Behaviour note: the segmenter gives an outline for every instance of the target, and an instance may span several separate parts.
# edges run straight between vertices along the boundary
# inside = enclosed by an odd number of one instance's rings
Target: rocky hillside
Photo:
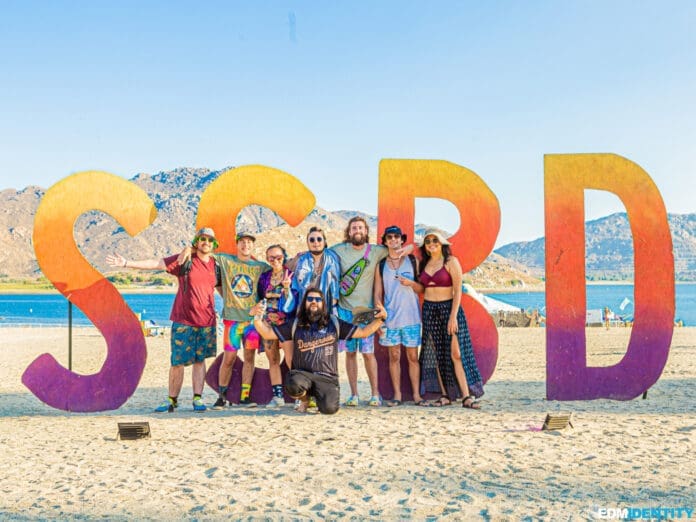
[[[586,242],[586,264],[587,278],[594,280],[629,280],[633,278],[633,248],[632,237],[626,213],[617,213],[596,220],[587,222],[585,226]],[[696,281],[696,214],[668,214],[668,220],[672,237],[675,260],[676,279],[680,281]],[[495,250],[496,253],[525,265],[537,276],[543,277],[544,269],[545,241],[543,237],[529,242],[512,243]]]
[[[159,257],[178,251],[189,242],[194,233],[195,218],[200,197],[205,188],[226,169],[219,170],[179,168],[169,172],[162,172],[152,175],[138,174],[131,180],[145,190],[152,199],[158,211],[157,218],[150,227],[134,238],[130,237],[112,217],[100,212],[91,212],[80,217],[75,225],[74,234],[77,244],[86,258],[102,272],[109,272],[103,261],[107,253],[118,252],[132,259]],[[34,278],[42,275],[35,260],[31,240],[33,217],[45,190],[38,187],[28,187],[20,191],[6,190],[0,193],[0,233],[7,243],[15,248],[0,251],[0,281],[15,278]],[[346,223],[351,216],[358,214],[364,215],[370,224],[372,241],[376,240],[376,217],[349,210],[331,212],[317,206],[299,227],[290,227],[273,212],[264,207],[249,206],[238,217],[237,226],[258,233],[256,255],[262,258],[264,249],[270,244],[279,243],[285,245],[291,254],[305,248],[305,238],[308,227],[315,224],[325,229],[330,244],[341,241]],[[467,280],[478,287],[507,287],[523,284],[532,285],[540,283],[524,266],[493,253],[486,262],[466,276]],[[422,235],[426,225],[417,224],[416,236]]]

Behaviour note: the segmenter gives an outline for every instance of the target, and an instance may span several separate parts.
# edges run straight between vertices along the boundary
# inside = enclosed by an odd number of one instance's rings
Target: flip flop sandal
[[[397,407],[403,404],[401,400],[389,400],[391,401],[387,401],[386,404],[389,407]]]
[[[436,407],[441,407],[450,406],[452,403],[448,396],[441,396],[440,398],[430,404],[431,406]]]
[[[480,403],[476,401],[474,396],[470,395],[471,396],[464,397],[462,401],[462,404],[463,408],[478,410],[482,409],[481,408]]]

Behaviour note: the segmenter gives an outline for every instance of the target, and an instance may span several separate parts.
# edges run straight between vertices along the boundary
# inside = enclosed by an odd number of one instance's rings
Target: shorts
[[[243,347],[246,349],[258,350],[260,347],[260,336],[254,327],[252,322],[248,321],[238,321],[224,320],[224,351],[237,351]]]
[[[352,353],[359,352],[365,354],[373,354],[375,349],[374,344],[375,335],[373,334],[365,338],[359,338],[351,339],[347,341],[343,340],[339,340],[339,352],[345,352]],[[337,307],[339,320],[340,319],[347,322],[351,322],[352,318],[352,312],[343,308]]]
[[[387,347],[402,345],[408,348],[417,348],[421,343],[421,325],[419,324],[392,329],[387,328],[381,333],[380,344]]]
[[[339,408],[340,391],[338,379],[323,375],[301,370],[290,370],[286,376],[286,390],[291,397],[298,398],[305,394],[312,396],[315,398],[319,411],[324,414],[332,414],[337,412]]]
[[[196,327],[173,322],[171,329],[171,338],[170,342],[171,350],[171,356],[170,360],[171,366],[188,366],[194,363],[202,362],[207,358],[215,356],[217,348],[216,331],[216,326],[202,327]]]

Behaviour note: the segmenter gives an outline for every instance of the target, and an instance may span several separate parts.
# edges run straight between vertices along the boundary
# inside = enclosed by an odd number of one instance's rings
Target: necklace
[[[272,285],[276,285],[280,283],[283,279],[283,271],[281,271],[276,274],[274,271],[271,276],[270,281]]]
[[[398,257],[396,258],[389,256],[388,257],[389,266],[394,270],[398,269],[401,263],[401,258]]]

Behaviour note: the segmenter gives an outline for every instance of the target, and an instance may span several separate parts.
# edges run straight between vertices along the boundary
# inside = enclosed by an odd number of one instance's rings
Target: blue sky
[[[138,172],[153,173],[182,166],[213,168],[258,163],[280,168],[300,178],[313,192],[323,208],[376,211],[378,162],[383,158],[446,159],[476,171],[497,195],[503,212],[499,244],[543,236],[543,155],[548,153],[615,152],[639,164],[653,177],[670,212],[694,212],[696,146],[696,4],[692,2],[301,2],[0,2],[0,188],[47,187],[71,173],[94,168],[130,178]],[[456,231],[459,218],[447,202],[421,200],[417,206],[417,218]],[[622,210],[615,195],[588,193],[588,219]]]

